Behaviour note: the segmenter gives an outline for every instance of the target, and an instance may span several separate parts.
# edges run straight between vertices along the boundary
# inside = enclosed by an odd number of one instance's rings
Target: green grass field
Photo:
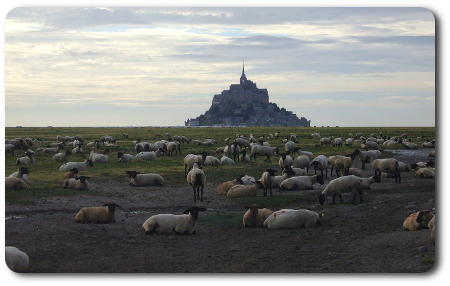
[[[350,128],[338,127],[314,127],[308,128],[296,127],[264,127],[184,128],[180,127],[168,128],[139,127],[133,128],[29,128],[5,128],[5,134],[7,139],[20,138],[42,138],[46,142],[42,144],[34,144],[31,149],[35,150],[56,141],[57,135],[70,136],[81,135],[84,139],[84,145],[99,138],[104,135],[109,135],[115,138],[118,148],[110,148],[109,163],[94,163],[94,167],[79,173],[90,177],[97,182],[112,180],[121,181],[126,174],[126,170],[134,170],[144,173],[158,173],[164,177],[167,185],[179,186],[187,184],[184,174],[183,160],[186,154],[204,151],[220,159],[223,155],[215,153],[216,148],[225,146],[225,139],[229,137],[234,139],[238,133],[247,137],[252,134],[257,138],[280,132],[280,138],[267,140],[271,145],[279,148],[281,154],[284,150],[284,145],[281,141],[293,132],[297,134],[299,143],[296,144],[303,150],[313,152],[315,156],[322,154],[327,156],[339,154],[345,155],[350,153],[359,146],[345,147],[319,147],[319,139],[310,138],[312,133],[318,132],[323,136],[343,137],[344,142],[350,132],[354,134],[361,132],[368,136],[372,133],[382,133],[388,136],[399,136],[403,133],[407,133],[414,143],[421,145],[425,139],[434,139],[435,135],[435,127]],[[30,197],[43,197],[48,196],[80,194],[80,191],[61,190],[64,172],[58,170],[63,163],[52,160],[52,154],[35,153],[36,162],[29,167],[29,188],[25,191],[16,191],[6,190],[6,202],[17,203],[28,203]],[[119,163],[117,157],[118,150],[132,155],[136,154],[132,141],[138,138],[142,141],[155,142],[161,139],[166,139],[165,132],[174,135],[182,135],[202,141],[207,138],[215,139],[217,143],[213,146],[206,146],[190,143],[181,145],[182,156],[173,157],[163,156],[154,161],[136,161],[132,163]],[[278,158],[272,158],[270,163],[266,163],[262,157],[258,157],[257,162],[245,163],[237,162],[236,166],[204,167],[208,182],[221,182],[231,180],[243,173],[259,178],[264,170],[270,167],[278,168]],[[5,177],[18,170],[16,163],[16,158],[24,156],[22,151],[16,150],[15,157],[5,154]],[[83,146],[84,154],[75,154],[68,157],[70,161],[82,162],[89,157],[89,147]],[[129,139],[122,138],[122,133],[128,133]],[[390,157],[389,152],[384,152],[383,157]],[[65,150],[72,150],[74,147],[65,147]],[[161,134],[161,138],[156,136],[157,132]],[[395,148],[402,149],[400,144]],[[416,138],[422,135],[424,139]]]

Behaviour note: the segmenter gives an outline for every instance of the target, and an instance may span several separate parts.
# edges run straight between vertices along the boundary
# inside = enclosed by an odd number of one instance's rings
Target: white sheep
[[[381,157],[381,151],[377,150],[374,150],[362,151],[356,148],[352,154],[356,154],[361,162],[362,164],[362,169],[365,170],[365,165],[366,163],[370,163],[371,157],[373,161],[374,160],[377,159]]]
[[[432,229],[431,236],[430,235],[432,244],[435,244],[435,216],[433,216],[433,218],[429,221],[428,226],[429,229]]]
[[[17,273],[22,273],[27,271],[29,266],[29,259],[28,255],[24,252],[15,247],[11,246],[6,246],[5,249],[5,262],[9,269]]]
[[[265,206],[260,206],[256,204],[251,204],[253,205],[245,205],[243,209],[247,209],[247,212],[244,214],[243,219],[243,226],[246,227],[259,227],[263,226],[264,222],[267,218],[269,216],[274,212],[269,209],[265,208]]]
[[[14,156],[15,145],[11,144],[5,144],[5,154],[10,153],[13,158]]]
[[[342,140],[343,142],[342,138],[336,138],[334,139],[334,143],[335,145],[333,146],[342,147]]]
[[[153,173],[141,174],[140,172],[132,171],[126,171],[126,172],[130,178],[130,185],[135,186],[163,186],[165,185],[165,181],[163,177],[161,175]]]
[[[88,166],[93,167],[93,161],[88,159],[83,162],[68,162],[60,166],[59,170],[62,171],[67,171],[65,172],[72,170],[73,168],[77,168],[79,172],[80,171],[84,171],[86,170]]]
[[[198,212],[205,212],[207,209],[201,207],[193,206],[188,209],[184,211],[182,215],[164,214],[153,215],[144,222],[142,226],[146,235],[151,235],[155,233],[166,234],[182,234],[187,235],[196,233],[195,229],[196,222],[198,218]]]
[[[25,189],[29,186],[20,178],[14,177],[8,177],[6,178],[5,179],[5,189],[12,189],[14,190]]]
[[[232,161],[234,160],[224,155],[220,160],[221,165],[223,165],[230,166],[235,165],[235,161]]]
[[[270,163],[270,156],[278,156],[279,149],[277,147],[263,146],[253,146],[251,149],[251,156],[249,157],[254,157],[255,162],[256,161],[256,157],[257,155],[262,156],[266,156],[266,158],[264,161],[264,162],[269,161]]]
[[[217,166],[221,165],[221,161],[217,158],[213,156],[206,156],[204,163],[203,161],[203,166]]]
[[[256,196],[259,190],[265,187],[263,185],[260,181],[256,181],[254,185],[240,185],[238,184],[231,187],[227,193],[227,197],[232,198],[238,198],[243,197]]]
[[[380,183],[381,181],[379,177],[377,176],[372,176],[368,178],[360,178],[360,179],[362,183],[363,189],[370,189],[371,184],[373,184],[375,182]]]
[[[201,203],[203,200],[203,193],[204,187],[206,183],[206,176],[202,169],[199,167],[197,163],[194,163],[193,166],[192,170],[187,174],[187,181],[189,184],[193,189],[194,198],[194,202],[196,202],[196,199],[200,199]],[[201,191],[201,196],[200,194]]]
[[[168,156],[172,157],[173,152],[175,152],[175,156],[177,156],[179,152],[180,157],[181,155],[181,144],[178,142],[172,141],[167,143],[167,148]]]
[[[79,177],[69,178],[64,181],[62,189],[66,189],[87,190],[89,190],[89,182],[86,180],[90,178],[91,177],[81,176]]]
[[[8,177],[14,177],[22,179],[25,183],[28,183],[28,177],[29,171],[27,167],[20,167],[17,172],[15,172]]]
[[[16,164],[19,165],[30,165],[35,163],[34,154],[34,152],[27,152],[29,151],[25,152],[26,157],[21,157],[16,160]]]
[[[262,174],[261,181],[264,187],[264,191],[263,195],[266,196],[267,196],[267,189],[269,189],[271,198],[272,196],[272,177],[276,176],[276,174],[277,170],[270,168],[269,168]]]
[[[282,153],[280,158],[279,161],[279,165],[283,171],[286,168],[291,167],[293,163],[293,160],[291,156],[286,154],[287,153]]]
[[[307,173],[306,169],[302,168],[298,168],[286,167],[282,172],[282,176],[286,179],[295,176],[303,176],[307,175]]]
[[[200,154],[202,155],[192,154],[187,154],[184,159],[184,170],[185,176],[187,176],[187,172],[186,168],[188,167],[189,171],[192,168],[194,163],[197,163],[198,165],[203,164],[208,154],[206,151],[204,151]]]
[[[135,158],[135,157],[129,154],[126,154],[119,152],[117,154],[119,162],[133,162]]]
[[[69,171],[65,173],[63,178],[66,179],[71,178],[75,178],[78,173],[78,169],[76,168],[74,168]]]
[[[319,174],[320,175],[308,176],[297,176],[286,179],[280,184],[280,189],[283,190],[312,190],[315,183],[320,183],[318,184],[323,185],[324,183],[323,177]]]
[[[343,175],[347,175],[349,174],[349,170],[352,166],[355,158],[356,158],[357,155],[355,153],[351,153],[349,157],[341,156],[335,156],[334,165],[335,169],[336,167],[336,173],[338,177],[339,175],[339,171],[337,170],[343,170]],[[333,164],[332,162],[331,173],[332,175]],[[330,161],[331,163],[331,158]]]
[[[153,151],[147,152],[149,151],[143,151],[139,153],[135,156],[135,160],[148,161],[156,160],[159,157],[163,156],[164,151],[163,150],[161,147],[158,151]]]
[[[304,155],[308,156],[309,159],[313,159],[314,157],[313,153],[308,151],[300,150],[298,150],[297,153],[299,156]]]
[[[296,150],[296,146],[295,142],[289,141],[287,142],[286,142],[285,146],[285,150],[286,154],[292,155],[293,154],[294,154],[297,149]]]
[[[239,161],[242,162],[249,163],[250,161],[250,157],[247,153],[247,151],[245,148],[242,152],[242,153],[239,157]]]
[[[326,146],[330,145],[334,147],[335,145],[336,144],[332,141],[333,140],[327,137],[324,137],[320,139],[320,144],[321,146],[325,145]]]
[[[84,207],[78,212],[76,216],[75,221],[79,223],[114,223],[116,220],[115,215],[115,211],[116,207],[122,207],[114,203],[103,204],[103,207]]]
[[[72,152],[68,150],[65,151],[67,152],[62,153],[58,153],[53,156],[52,159],[56,161],[63,161],[67,160],[67,156],[68,156],[72,154]]]
[[[222,183],[218,186],[218,194],[221,195],[227,195],[227,194],[231,187],[232,187],[239,184],[242,185],[244,185],[244,183],[241,178],[242,177],[240,177],[230,181],[229,181]]]
[[[321,219],[323,215],[309,210],[303,209],[296,210],[292,209],[283,209],[273,213],[265,220],[263,225],[271,229],[293,229],[305,227],[317,227],[322,225]]]
[[[427,210],[421,210],[408,216],[403,223],[403,228],[410,231],[417,231],[423,229],[428,229],[428,225],[431,220],[434,216],[434,215],[431,211]]]
[[[314,168],[314,173],[317,174],[317,170],[319,170],[321,171],[321,175],[324,176],[323,174],[323,170],[325,170],[325,176],[327,179],[327,173],[329,162],[330,164],[328,157],[327,159],[324,155],[320,155],[316,157],[315,157],[311,163],[310,165]]]
[[[309,157],[305,155],[300,155],[294,159],[291,167],[294,168],[302,168],[302,169],[306,168],[307,172],[309,172],[309,165],[310,167],[309,161]]]
[[[387,173],[394,173],[395,175],[395,182],[397,182],[397,177],[399,183],[401,182],[401,178],[400,173],[398,167],[398,161],[395,159],[389,158],[385,158],[387,159],[376,159],[371,162],[372,168],[375,172],[375,175],[378,175],[380,178],[382,172]]]
[[[108,161],[108,157],[107,155],[99,154],[92,152],[91,151],[89,158],[92,162],[101,163],[107,163]]]
[[[363,187],[362,184],[361,179],[352,175],[348,175],[350,176],[345,176],[337,178],[331,181],[330,182],[323,191],[318,197],[320,203],[322,206],[326,198],[326,197],[332,195],[333,199],[332,204],[334,204],[336,195],[338,195],[342,204],[343,202],[342,198],[341,193],[346,192],[352,192],[353,194],[352,204],[355,203],[357,195],[360,194],[360,202],[363,203],[362,192]]]
[[[418,170],[417,168],[415,175],[414,173],[414,177],[421,178],[435,178],[435,173],[432,169],[428,168],[419,168]]]

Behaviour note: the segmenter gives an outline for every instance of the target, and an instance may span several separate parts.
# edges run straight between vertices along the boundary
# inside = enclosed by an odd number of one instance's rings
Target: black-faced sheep
[[[132,171],[126,171],[126,172],[130,178],[129,184],[134,187],[139,186],[163,186],[165,185],[165,181],[163,177],[161,175],[153,173],[141,174],[140,172]]]
[[[8,177],[6,178],[5,179],[5,189],[12,189],[14,190],[25,189],[29,186],[20,178],[14,177]]]
[[[352,204],[354,204],[359,193],[361,203],[363,202],[362,193],[363,186],[362,185],[361,179],[352,175],[348,175],[350,176],[346,176],[340,177],[335,179],[330,182],[319,196],[318,195],[319,202],[322,206],[327,196],[333,195],[332,205],[334,204],[336,195],[338,196],[342,204],[343,200],[341,194],[341,193],[346,192],[352,192],[353,194]]]
[[[360,178],[360,179],[362,183],[363,189],[370,189],[371,184],[373,184],[375,182],[380,183],[381,181],[379,177],[377,176],[372,176],[368,178]]]
[[[115,211],[116,207],[122,207],[114,203],[103,204],[103,207],[84,207],[78,212],[76,216],[75,221],[79,223],[113,223],[116,221],[115,216]]]
[[[67,152],[62,153],[58,153],[53,156],[52,159],[56,161],[63,161],[67,160],[67,156],[68,156],[72,154],[72,152],[68,150],[65,151]]]
[[[206,183],[206,176],[201,168],[196,164],[198,163],[194,163],[192,170],[187,174],[187,181],[189,184],[193,189],[194,198],[194,202],[196,202],[196,199],[200,199],[201,203],[203,200],[203,193],[204,187]],[[200,194],[201,191],[201,196]]]
[[[284,180],[280,185],[280,189],[283,190],[312,190],[315,183],[319,183],[321,185],[325,184],[322,175],[318,174],[320,175],[308,176],[298,176],[289,178]]]
[[[78,169],[76,168],[74,168],[69,171],[65,173],[63,178],[66,179],[71,178],[75,178],[78,173]]]
[[[135,157],[129,154],[125,154],[121,152],[118,152],[117,154],[119,162],[133,162],[135,158]]]
[[[269,168],[262,174],[261,181],[264,187],[264,191],[263,195],[266,196],[267,196],[267,189],[269,189],[271,198],[272,196],[272,177],[273,177],[277,174],[275,174],[277,171],[275,169]]]
[[[20,167],[17,172],[15,172],[8,177],[14,177],[22,179],[25,183],[28,183],[28,177],[29,171],[27,167]]]
[[[382,177],[381,176],[381,172],[388,173],[394,173],[395,178],[395,182],[397,182],[397,177],[399,183],[401,182],[401,178],[400,173],[398,167],[398,161],[395,159],[389,158],[385,158],[387,159],[376,159],[371,162],[372,168],[374,171],[376,176]]]
[[[427,210],[421,210],[421,211],[411,214],[407,217],[403,223],[404,230],[405,229],[411,231],[415,231],[423,229],[428,229],[428,225],[431,220],[434,216],[434,215],[431,211]]]
[[[200,154],[202,155],[193,154],[189,154],[185,156],[184,161],[184,172],[186,177],[187,175],[187,167],[190,171],[195,162],[196,163],[199,165],[203,164],[208,154],[206,151],[204,151]]]
[[[90,178],[91,177],[82,176],[78,177],[77,177],[66,179],[63,184],[63,189],[68,189],[85,190],[89,190],[89,182],[86,180]]]
[[[269,209],[265,208],[265,206],[260,206],[256,204],[251,204],[253,205],[245,205],[243,209],[247,209],[247,212],[244,214],[243,219],[243,226],[246,227],[259,227],[263,226],[264,222],[267,218],[269,216],[274,212]]]
[[[251,157],[254,157],[255,162],[256,160],[257,155],[262,156],[266,156],[266,159],[263,161],[266,162],[270,162],[270,156],[278,156],[278,150],[280,150],[276,147],[264,146],[253,146],[251,149]]]
[[[217,190],[219,195],[227,195],[228,192],[231,188],[232,187],[239,184],[244,185],[244,183],[241,178],[240,176],[239,178],[233,179],[235,180],[225,182],[219,185]]]
[[[227,193],[227,197],[232,198],[238,198],[243,197],[256,196],[259,190],[265,187],[263,185],[260,181],[256,181],[254,185],[239,185],[239,184],[232,187],[231,187]]]
[[[73,169],[73,168],[77,168],[79,172],[80,171],[84,171],[86,170],[88,166],[93,167],[93,161],[88,159],[83,162],[68,162],[60,166],[59,170],[62,171],[66,171],[66,172]]]
[[[329,159],[327,158],[323,155],[318,155],[320,156],[315,157],[310,165],[314,168],[314,173],[317,174],[317,170],[319,170],[321,171],[321,175],[324,176],[323,171],[324,169],[325,171],[325,176],[327,179],[327,172],[329,163]]]
[[[30,165],[35,163],[34,152],[25,152],[26,157],[21,157],[16,160],[16,164],[19,165]]]

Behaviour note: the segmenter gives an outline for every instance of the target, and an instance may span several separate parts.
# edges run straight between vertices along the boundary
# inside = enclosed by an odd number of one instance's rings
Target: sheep
[[[86,180],[90,178],[91,177],[81,176],[79,177],[69,178],[64,181],[62,189],[66,189],[87,190],[89,190],[89,182]]]
[[[35,160],[33,156],[34,156],[34,152],[27,152],[29,151],[25,152],[26,157],[21,157],[16,160],[16,165],[30,165],[35,163]]]
[[[107,155],[99,154],[92,152],[91,151],[89,158],[92,162],[107,163],[108,161],[108,157]]]
[[[336,169],[336,173],[338,177],[339,175],[339,171],[337,170],[344,170],[343,175],[348,175],[350,167],[352,167],[354,160],[355,159],[357,155],[355,153],[351,153],[353,154],[350,154],[350,157],[340,156],[334,156],[334,166]],[[332,174],[333,166],[333,162],[332,164],[331,169],[331,176]],[[331,163],[331,158],[330,161]]]
[[[143,151],[139,153],[135,156],[135,160],[150,161],[155,160],[159,157],[161,157],[164,153],[163,149],[161,148],[157,150],[159,151],[153,151],[147,152],[149,151]]]
[[[242,147],[246,148],[250,148],[251,146],[250,147],[250,142],[245,139],[241,138],[237,138],[236,140],[235,138],[235,142],[239,144]]]
[[[78,212],[76,216],[75,221],[79,223],[114,223],[116,220],[115,215],[115,211],[116,207],[121,207],[121,206],[113,202],[102,205],[104,207],[84,207]]]
[[[334,141],[335,146],[340,147],[342,147],[342,138],[335,138]]]
[[[435,216],[433,216],[433,217],[428,224],[428,228],[431,229],[432,229],[431,236],[431,240],[432,244],[435,244]]]
[[[264,222],[267,218],[269,216],[274,212],[269,209],[265,208],[265,206],[260,206],[256,204],[251,204],[253,205],[244,205],[243,208],[248,210],[247,211],[243,217],[243,226],[246,227],[259,227],[263,226]]]
[[[311,165],[314,169],[314,173],[317,174],[317,170],[318,168],[321,172],[322,177],[323,175],[323,170],[325,170],[325,176],[327,179],[327,172],[329,163],[329,159],[327,158],[323,155],[318,155],[320,156],[315,157],[312,162]]]
[[[319,174],[320,175],[308,176],[298,176],[289,178],[284,180],[280,185],[280,189],[283,190],[312,190],[315,183],[320,183],[318,184],[323,185],[324,183],[323,177]]]
[[[217,190],[219,195],[227,195],[227,194],[231,187],[232,187],[239,184],[242,185],[244,185],[244,183],[241,178],[242,177],[239,177],[234,180],[225,182],[219,185]]]
[[[320,139],[320,146],[326,145],[324,146],[326,146],[330,145],[334,147],[335,145],[336,144],[332,141],[333,140],[327,137],[324,137]]]
[[[352,146],[353,142],[354,139],[352,138],[347,138],[346,141],[345,145],[349,147],[350,146]]]
[[[367,141],[360,147],[363,149],[369,150],[369,149],[373,150],[377,150],[382,151],[382,149],[378,144],[378,143],[371,141]]]
[[[66,172],[74,168],[77,168],[79,172],[80,171],[84,171],[86,170],[88,166],[93,167],[93,163],[92,160],[88,159],[82,162],[68,162],[60,166],[59,170],[62,171],[66,171]]]
[[[110,149],[108,148],[106,148],[102,150],[98,148],[92,148],[90,152],[90,153],[94,152],[92,153],[107,155],[108,152],[109,154]]]
[[[424,142],[423,142],[421,146],[423,148],[434,148],[435,146],[435,140],[430,141],[428,140]]]
[[[220,147],[215,150],[215,152],[219,154],[223,154],[224,152],[225,147]]]
[[[428,157],[435,157],[435,151],[431,151],[428,155]]]
[[[226,153],[227,157],[233,157],[233,160],[236,161],[236,156],[238,157],[238,161],[239,159],[240,147],[238,143],[235,141],[234,140],[233,144],[228,144],[224,149],[224,153]]]
[[[428,168],[419,168],[414,175],[414,177],[421,178],[435,178],[435,173],[432,169]]]
[[[199,167],[197,163],[194,163],[193,166],[192,170],[187,174],[187,182],[192,186],[194,195],[194,203],[198,197],[202,203],[203,199],[203,192],[206,181],[206,176],[202,169]],[[200,194],[200,188],[201,190],[201,197]],[[197,192],[197,196],[196,195]]]
[[[5,189],[12,189],[14,190],[25,189],[29,186],[20,178],[14,177],[8,177],[6,178],[5,179]]]
[[[312,152],[300,150],[298,150],[297,153],[300,157],[301,156],[303,155],[308,156],[309,159],[313,159],[314,156]]]
[[[10,153],[12,157],[14,157],[14,153],[15,147],[13,144],[5,144],[5,154]]]
[[[123,133],[122,136],[122,138],[129,138],[129,135],[127,133]]]
[[[400,173],[398,169],[398,161],[395,159],[389,158],[385,158],[387,159],[376,159],[371,162],[372,168],[375,172],[375,175],[377,175],[380,177],[382,172],[389,173],[394,173],[395,178],[395,182],[397,182],[397,177],[399,183],[401,182],[401,178]]]
[[[14,173],[9,176],[9,177],[13,177],[22,179],[25,183],[28,183],[28,177],[29,171],[27,167],[20,167],[17,172]]]
[[[239,161],[242,162],[249,163],[250,161],[251,160],[249,155],[247,155],[247,151],[245,148],[242,152],[242,153],[239,157]]]
[[[27,271],[29,266],[29,259],[28,255],[24,252],[15,247],[11,246],[6,246],[5,249],[5,262],[9,269],[17,273],[23,273]]]
[[[362,183],[363,189],[368,189],[372,188],[369,186],[375,182],[379,183],[381,182],[380,177],[376,176],[372,176],[368,178],[360,178],[360,179]]]
[[[235,165],[235,161],[232,161],[234,160],[230,158],[224,155],[224,157],[223,155],[220,161],[221,165],[226,165],[230,166]]]
[[[337,178],[333,180],[327,185],[323,191],[318,197],[320,205],[323,205],[325,200],[327,196],[333,195],[333,199],[332,204],[334,204],[336,195],[338,195],[342,204],[343,200],[341,194],[343,192],[352,192],[354,195],[352,200],[352,204],[354,204],[356,200],[357,195],[359,194],[361,203],[363,202],[362,191],[363,187],[362,184],[361,179],[352,175],[348,175],[350,176],[345,176]]]
[[[283,209],[273,213],[264,221],[263,225],[271,229],[293,229],[305,227],[317,227],[322,225],[321,219],[323,215],[309,210],[303,209],[296,210],[292,209]]]
[[[427,210],[422,210],[415,213],[410,214],[405,220],[403,223],[403,228],[406,230],[413,231],[417,231],[423,229],[429,229],[428,225],[431,220],[434,216],[434,215],[431,211]]]
[[[349,168],[346,175],[353,175],[359,177],[363,176],[362,175],[362,170],[361,170],[357,168]],[[340,169],[340,171],[343,175],[345,173],[345,169]]]
[[[259,190],[265,187],[264,186],[261,182],[262,181],[256,181],[254,185],[248,186],[250,185],[235,185],[231,187],[227,193],[227,197],[232,198],[238,198],[243,197],[256,196]]]
[[[168,142],[167,147],[168,156],[172,156],[172,153],[175,152],[175,156],[177,156],[179,152],[180,157],[181,155],[181,144],[178,142],[170,141],[172,142]]]
[[[191,139],[189,139],[185,136],[181,136],[181,143],[187,143],[191,142]]]
[[[398,162],[399,165],[398,166],[399,172],[409,172],[411,171],[411,167],[403,162]],[[390,178],[395,176],[395,174],[390,172],[387,173],[383,172],[382,171],[382,176],[387,177],[385,178]]]
[[[130,178],[130,180],[129,184],[134,187],[139,186],[163,186],[165,185],[165,181],[163,177],[161,175],[152,173],[142,174],[140,172],[132,171],[126,171],[126,172]]]
[[[264,191],[263,195],[266,196],[267,196],[267,189],[269,189],[271,198],[272,196],[272,177],[274,177],[276,172],[277,172],[275,169],[269,168],[262,174],[261,181],[263,185],[264,189]]]
[[[307,171],[303,168],[298,168],[286,167],[282,172],[283,177],[287,178],[295,176],[303,176],[307,175]]]
[[[142,226],[146,235],[153,235],[154,233],[165,234],[169,234],[188,235],[196,233],[195,227],[199,212],[204,212],[208,209],[200,207],[193,206],[188,209],[184,211],[182,215],[164,214],[153,215],[144,222]]]
[[[301,155],[299,156],[293,160],[293,162],[291,166],[293,168],[306,168],[307,172],[309,171],[309,165],[310,167],[309,161],[309,157],[305,155]]]
[[[202,165],[205,166],[217,166],[221,165],[221,161],[217,158],[213,156],[206,156],[205,160]]]
[[[52,159],[56,161],[63,161],[67,160],[67,156],[71,155],[72,153],[72,152],[68,150],[67,149],[65,153],[58,153],[53,156]]]
[[[317,139],[321,137],[320,133],[314,132],[316,133],[311,134],[311,137]]]
[[[418,148],[417,144],[409,142],[402,142],[402,146],[403,145],[405,149],[418,149]]]
[[[272,188],[275,188],[279,189],[282,182],[286,179],[288,179],[284,176],[273,176],[272,179]]]
[[[72,153],[75,154],[83,154],[83,150],[81,146],[82,146],[80,143],[79,145],[74,148],[73,147]]]
[[[184,169],[185,176],[186,178],[187,174],[186,168],[187,166],[190,171],[194,163],[201,164],[205,161],[208,154],[206,151],[204,151],[200,154],[202,155],[191,154],[187,154],[184,159]]]
[[[78,173],[78,169],[76,168],[74,168],[69,171],[65,173],[63,178],[66,179],[71,178],[75,178]]]
[[[63,146],[60,144],[59,143],[56,147],[52,147],[44,148],[42,151],[42,153],[51,153],[55,154],[59,152],[60,149],[63,149]]]
[[[287,142],[286,142],[285,146],[285,150],[286,154],[287,154],[291,155],[295,153],[296,144],[294,142],[290,141],[289,141]]]
[[[262,156],[266,156],[266,158],[264,161],[264,162],[269,161],[270,163],[270,156],[278,156],[279,149],[277,147],[263,146],[253,146],[251,149],[251,156],[249,157],[254,157],[255,162],[256,160],[256,156],[258,155]]]
[[[125,154],[121,152],[117,152],[118,160],[120,162],[133,162],[135,158],[135,157],[129,154]]]
[[[288,155],[286,153],[282,153],[281,156],[281,158],[279,160],[279,165],[281,168],[283,170],[288,167],[291,167],[293,163],[293,159]]]
[[[365,170],[365,163],[369,163],[371,158],[374,160],[380,158],[381,156],[381,151],[377,150],[374,150],[362,151],[358,149],[355,149],[353,153],[357,155],[362,164],[362,169]]]

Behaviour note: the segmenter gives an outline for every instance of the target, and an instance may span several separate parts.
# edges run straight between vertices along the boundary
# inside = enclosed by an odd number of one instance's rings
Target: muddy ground
[[[30,258],[29,272],[46,273],[128,273],[138,272],[147,273],[164,272],[195,273],[238,272],[277,273],[281,272],[302,273],[392,273],[425,272],[433,267],[436,246],[430,243],[430,229],[412,232],[402,230],[402,223],[409,214],[418,210],[435,208],[435,179],[413,179],[414,172],[402,173],[402,184],[395,184],[393,179],[383,178],[381,183],[364,192],[364,202],[352,206],[350,195],[344,195],[344,203],[332,205],[329,197],[324,206],[318,205],[317,196],[329,181],[330,177],[323,186],[315,184],[315,190],[309,191],[274,192],[274,196],[297,194],[305,199],[303,204],[287,207],[311,209],[325,214],[322,227],[290,230],[271,230],[264,228],[244,228],[241,223],[244,212],[241,202],[217,194],[217,184],[206,184],[204,202],[195,204],[208,208],[207,212],[201,213],[196,228],[197,234],[189,236],[161,235],[145,235],[141,225],[152,214],[167,213],[180,214],[192,205],[191,189],[187,185],[182,187],[135,188],[128,186],[126,182],[111,181],[106,183],[91,182],[91,189],[104,195],[85,195],[66,197],[52,197],[34,200],[32,205],[5,205],[5,242],[26,252]],[[79,224],[74,222],[75,215],[83,206],[99,206],[111,200],[122,206],[116,213],[117,222],[112,224]],[[419,161],[427,161],[428,150],[395,153],[395,158],[408,164]],[[369,165],[363,177],[369,177],[373,172]],[[358,160],[355,166],[361,166]]]

